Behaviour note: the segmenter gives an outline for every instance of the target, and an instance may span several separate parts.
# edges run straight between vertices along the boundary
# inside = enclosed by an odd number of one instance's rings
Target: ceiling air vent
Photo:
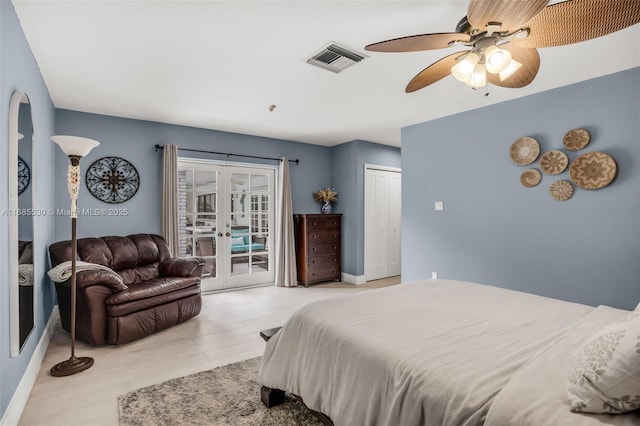
[[[335,73],[339,73],[346,68],[366,58],[367,56],[350,50],[344,47],[339,46],[333,42],[312,57],[307,60],[307,63],[326,69]]]

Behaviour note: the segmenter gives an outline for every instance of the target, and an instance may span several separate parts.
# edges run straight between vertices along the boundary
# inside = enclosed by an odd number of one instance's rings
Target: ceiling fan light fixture
[[[484,62],[476,65],[470,79],[465,83],[474,89],[485,87],[487,83],[486,72],[486,68]]]
[[[500,72],[499,71],[499,76],[501,81],[504,81],[512,75],[522,67],[522,63],[519,62],[513,59],[511,59],[506,68]]]
[[[495,74],[499,73],[508,67],[512,58],[511,52],[507,50],[499,48],[495,45],[491,45],[484,51],[487,72]]]
[[[458,63],[451,68],[451,72],[454,77],[458,80],[462,82],[467,83],[471,79],[477,64],[480,60],[480,56],[473,52],[471,52],[465,56],[464,59],[458,61]]]

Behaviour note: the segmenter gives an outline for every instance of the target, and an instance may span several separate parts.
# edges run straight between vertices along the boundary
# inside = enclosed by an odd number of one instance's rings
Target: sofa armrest
[[[171,258],[166,260],[159,265],[159,272],[161,277],[201,277],[202,272],[205,262],[203,258],[197,257],[188,257],[186,258]]]
[[[128,287],[124,284],[121,276],[104,270],[88,270],[84,271],[78,271],[76,274],[76,284],[77,288],[85,288],[94,285],[102,285],[109,288],[114,292],[118,292],[126,290]],[[69,279],[65,284],[70,283]]]

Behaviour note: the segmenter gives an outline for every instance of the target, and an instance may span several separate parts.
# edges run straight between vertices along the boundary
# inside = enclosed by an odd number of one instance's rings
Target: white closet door
[[[375,168],[375,166],[367,166],[365,170],[365,239],[364,243],[365,269],[365,277],[367,281],[384,278],[400,274],[401,198],[401,175],[399,171]]]
[[[388,255],[389,269],[388,276],[395,276],[401,274],[401,173],[395,172],[387,172],[389,175],[388,198],[389,242]]]

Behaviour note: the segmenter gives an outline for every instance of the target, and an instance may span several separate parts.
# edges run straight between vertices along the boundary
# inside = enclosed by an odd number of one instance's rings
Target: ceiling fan
[[[458,23],[455,32],[423,34],[393,39],[368,45],[365,50],[380,52],[409,52],[438,49],[461,45],[471,49],[448,55],[418,73],[408,84],[405,91],[410,93],[435,83],[450,74],[474,89],[484,87],[487,83],[508,88],[518,88],[526,86],[534,80],[540,65],[540,58],[536,48],[560,46],[592,39],[615,32],[640,22],[640,0],[570,0],[550,5],[548,0],[470,0],[466,16]]]

